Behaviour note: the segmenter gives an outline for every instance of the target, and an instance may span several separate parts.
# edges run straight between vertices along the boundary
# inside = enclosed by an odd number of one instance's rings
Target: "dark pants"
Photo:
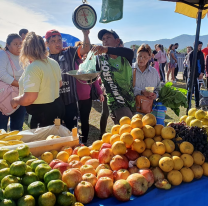
[[[77,127],[78,113],[78,109],[77,102],[73,103],[70,104],[66,105],[65,106],[65,114],[64,121],[67,128],[71,131],[72,131],[72,128]]]
[[[9,118],[10,116],[10,131],[17,130],[22,131],[22,129],[24,121],[25,111],[26,113],[25,107],[21,106],[14,112],[14,113],[9,116],[7,116],[3,115],[0,111],[0,129],[5,129],[3,130],[7,131],[7,126]]]
[[[178,67],[178,63],[177,66],[174,71],[174,76],[177,77],[179,69]]]
[[[105,97],[104,101],[102,103],[102,110],[100,122],[100,128],[101,138],[102,136],[106,131],[107,122],[109,115],[109,111],[107,103],[107,97],[105,94],[104,98]]]
[[[193,88],[195,100],[195,106],[198,107],[199,107],[199,90],[200,84],[198,87],[198,83],[196,78],[195,77],[194,82]],[[187,87],[188,85],[188,89],[189,91],[190,79],[189,77],[188,82]],[[190,98],[189,93],[188,91],[187,96],[189,102],[189,96]],[[190,107],[191,109],[191,104]]]
[[[164,63],[160,63],[160,80],[164,82],[165,82],[165,73],[164,68],[166,64],[166,62]]]
[[[79,106],[80,118],[81,124],[82,138],[82,142],[85,143],[87,142],[89,130],[89,118],[91,110],[92,104],[92,99],[90,98],[91,99],[83,100],[79,100],[78,102]]]
[[[38,127],[44,127],[55,124],[54,123],[54,120],[57,118],[63,119],[65,113],[65,109],[64,104],[61,98],[59,96],[54,102],[45,104],[33,104],[26,107],[27,112],[32,115],[31,123],[30,124],[30,128],[33,129]]]

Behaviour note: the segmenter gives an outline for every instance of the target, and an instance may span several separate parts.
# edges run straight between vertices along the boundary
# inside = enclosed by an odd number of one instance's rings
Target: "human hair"
[[[172,49],[172,46],[174,46],[174,44],[171,44],[168,49],[168,55]]]
[[[55,35],[57,34],[53,35],[45,40],[47,41],[45,42],[49,43],[50,39],[58,35]],[[55,33],[59,33],[59,31],[55,30],[51,32],[53,33],[51,34]],[[60,35],[61,39],[63,38],[61,37]]]
[[[77,41],[76,43],[75,41],[75,46],[78,47],[84,44],[83,43],[82,41]]]
[[[193,49],[193,47],[191,46],[187,46],[187,50],[189,47],[192,51]]]
[[[159,44],[156,46],[160,48],[163,53],[164,51],[163,45]]]
[[[176,43],[174,45],[178,46],[180,44]]]
[[[118,46],[123,45],[124,44],[122,40],[120,39],[119,38],[120,42]],[[134,44],[133,46],[135,46]]]
[[[20,37],[22,34],[27,34],[28,32],[28,30],[26,29],[21,29],[19,32]]]
[[[155,49],[157,49],[155,48],[159,45],[157,44],[154,45]]]
[[[35,32],[32,32],[28,33],[24,41],[23,42],[21,51],[20,56],[20,62],[24,68],[25,67],[28,65],[28,64],[30,60],[37,60],[44,61],[44,60],[48,54],[48,52],[45,45],[43,38],[40,36],[35,34]]]
[[[19,34],[13,33],[11,35],[10,33],[7,37],[6,42],[5,51],[8,50],[7,44],[8,45],[10,45],[13,40],[19,38],[21,39],[21,36],[17,35]]]
[[[147,52],[149,55],[150,57],[152,53],[150,46],[147,44],[142,44],[137,51],[137,55],[138,54],[141,52]]]

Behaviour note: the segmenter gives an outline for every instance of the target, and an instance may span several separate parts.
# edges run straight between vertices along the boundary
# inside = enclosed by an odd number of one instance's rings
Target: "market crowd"
[[[21,29],[18,34],[14,33],[8,35],[5,48],[0,50],[0,82],[1,88],[11,88],[18,90],[18,94],[15,97],[8,100],[8,94],[3,93],[0,97],[0,128],[7,130],[8,121],[10,118],[10,130],[22,130],[25,115],[33,115],[30,124],[30,129],[52,125],[55,118],[59,117],[69,130],[76,126],[79,116],[81,123],[82,141],[85,145],[88,139],[89,127],[89,117],[93,99],[99,99],[102,103],[102,110],[100,122],[100,139],[106,131],[107,121],[109,114],[116,125],[122,117],[127,116],[131,118],[138,111],[136,101],[143,98],[151,102],[158,98],[161,83],[168,81],[171,74],[171,79],[174,83],[178,72],[177,57],[177,52],[178,44],[170,44],[167,54],[161,44],[157,44],[153,51],[147,43],[142,45],[137,49],[133,45],[133,49],[125,48],[123,42],[115,31],[103,29],[98,34],[98,38],[101,42],[102,46],[91,45],[88,30],[83,31],[83,42],[77,42],[74,47],[63,48],[62,37],[59,31],[55,30],[46,31],[45,40],[34,32],[30,32],[26,29]],[[72,70],[78,70],[80,64],[82,64],[91,49],[96,56],[96,70],[100,72],[99,78],[95,80],[93,84],[86,82],[82,83],[66,73]],[[195,85],[195,92],[196,106],[198,106],[197,91],[197,78],[203,78],[205,67],[205,62],[203,53],[201,52],[202,44],[200,41],[198,51],[194,87]],[[187,78],[188,84],[190,77],[190,71],[193,54],[191,47],[187,47],[187,54],[184,64],[186,68]],[[5,111],[9,110],[9,106],[15,111],[9,115],[5,115]],[[152,92],[146,90],[147,87],[155,87]],[[165,67],[168,63],[167,80],[165,73]],[[142,112],[142,108],[146,105],[143,103],[139,111]],[[206,51],[208,54],[208,47]]]

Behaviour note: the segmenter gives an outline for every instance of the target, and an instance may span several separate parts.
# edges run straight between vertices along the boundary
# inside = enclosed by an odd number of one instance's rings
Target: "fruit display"
[[[9,132],[6,133],[5,131],[4,133],[2,129],[0,132],[0,147],[3,146],[9,146],[13,145],[22,144],[25,142],[21,141],[22,136],[23,137],[22,135],[18,135],[19,131],[18,130]]]

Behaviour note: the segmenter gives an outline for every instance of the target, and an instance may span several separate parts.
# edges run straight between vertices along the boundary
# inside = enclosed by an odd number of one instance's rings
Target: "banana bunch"
[[[50,140],[60,138],[60,136],[50,135],[46,138],[46,140]]]
[[[19,131],[11,131],[11,132],[0,134],[0,146],[7,146],[19,144],[23,144],[25,142],[21,141],[22,136],[23,137],[22,135],[18,135]]]

